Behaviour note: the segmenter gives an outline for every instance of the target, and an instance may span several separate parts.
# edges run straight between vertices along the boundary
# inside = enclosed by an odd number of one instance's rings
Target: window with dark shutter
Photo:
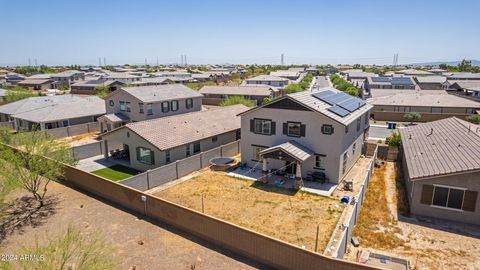
[[[432,199],[434,187],[433,185],[428,185],[424,184],[422,187],[422,192],[421,194],[420,203],[429,205],[432,203]]]
[[[305,137],[306,135],[306,125],[302,124],[300,127],[300,136]]]
[[[330,135],[334,133],[334,129],[332,125],[322,125],[321,130],[322,133],[328,135]]]
[[[272,120],[271,125],[271,134],[274,135],[276,134],[276,122],[273,122]]]
[[[476,203],[477,201],[478,193],[479,192],[475,191],[466,190],[465,192],[462,210],[474,212],[475,210]]]
[[[250,132],[254,132],[255,130],[255,120],[254,119],[250,119]]]

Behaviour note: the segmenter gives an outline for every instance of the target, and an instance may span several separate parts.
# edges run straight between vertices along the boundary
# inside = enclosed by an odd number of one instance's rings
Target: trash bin
[[[343,196],[341,199],[341,203],[346,203],[347,205],[350,200],[349,196]]]

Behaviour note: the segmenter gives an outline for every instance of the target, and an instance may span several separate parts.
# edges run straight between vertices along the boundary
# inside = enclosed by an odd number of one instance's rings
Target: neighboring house
[[[447,70],[442,69],[438,68],[434,68],[427,71],[430,72],[434,74],[441,75],[445,72],[447,72]]]
[[[134,122],[192,112],[201,110],[202,101],[203,95],[181,84],[169,84],[167,85],[128,87],[121,88],[109,94],[105,99],[106,115],[99,119],[101,132],[109,131],[126,123],[132,121]]]
[[[411,213],[415,215],[432,217],[438,219],[444,219],[459,222],[480,225],[480,200],[478,195],[480,191],[480,126],[453,117],[445,119],[400,129],[402,139],[404,176]]]
[[[442,74],[447,77],[447,80],[480,80],[480,73],[459,72],[450,73],[447,72]]]
[[[191,80],[192,78],[192,74],[186,71],[181,71],[169,71],[159,72],[155,73],[156,76],[161,77],[166,77],[172,79],[182,79]]]
[[[415,89],[416,84],[415,83],[412,77],[368,77],[366,81],[364,86],[366,90],[375,89]]]
[[[102,79],[113,81],[117,81],[127,84],[133,83],[141,80],[142,78],[139,76],[134,75],[126,73],[122,73],[118,72],[120,73],[108,73],[99,77]]]
[[[192,74],[192,79],[193,79],[198,82],[212,81],[215,80],[215,76],[213,74],[207,73],[194,73],[196,74]]]
[[[356,72],[344,72],[348,81],[357,80],[365,80],[370,77],[377,77],[378,75],[372,72],[366,72],[360,71]]]
[[[479,87],[475,87],[465,88],[464,90],[465,92],[463,93],[467,96],[471,97],[475,99],[480,100],[480,85]]]
[[[0,104],[4,103],[8,94],[8,90],[2,89],[0,87]]]
[[[395,74],[399,74],[407,76],[430,76],[435,74],[433,73],[428,71],[413,69],[403,69],[405,70],[395,71]]]
[[[260,169],[264,172],[278,170],[295,175],[297,179],[308,177],[312,172],[324,172],[331,183],[339,183],[361,155],[362,144],[369,127],[369,113],[372,106],[359,99],[332,88],[326,88],[313,94],[305,91],[287,95],[271,102],[252,109],[241,114],[242,122],[241,157],[243,163],[250,167]]]
[[[74,70],[69,70],[67,71],[66,71],[54,74],[51,74],[51,79],[55,81],[57,86],[61,86],[62,85],[68,87],[74,83],[78,81],[81,81],[85,79],[85,74],[82,72]]]
[[[41,90],[51,89],[55,88],[55,84],[54,80],[50,79],[34,79],[28,78],[24,80],[17,83],[17,85],[32,90],[36,90],[43,91]]]
[[[242,105],[234,105],[211,110],[199,111],[134,123],[130,123],[126,125],[102,135],[104,141],[105,149],[104,153],[107,159],[110,150],[115,150],[108,148],[109,142],[113,141],[123,143],[123,151],[127,152],[128,160],[130,167],[143,171],[155,168],[211,149],[240,139],[240,117],[236,116],[249,108]]]
[[[320,73],[318,69],[316,67],[312,66],[310,68],[309,66],[306,70],[305,68],[305,72],[310,73],[308,74],[312,74],[316,76],[320,75]]]
[[[4,105],[0,106],[0,122],[10,121],[14,121],[14,125],[17,130],[31,130],[38,127],[42,130],[69,126],[97,121],[98,117],[105,114],[105,103],[101,98],[94,96],[89,96],[85,97],[72,95],[59,95],[57,96],[50,96],[32,97],[24,99]]]
[[[102,87],[104,86],[108,87],[108,92],[112,92],[118,89],[119,86],[124,85],[124,83],[118,81],[114,81],[103,79],[99,79],[101,80],[90,80],[82,81],[72,84],[70,93],[75,94],[93,95],[98,93],[99,92],[98,87]]]
[[[12,73],[7,73],[5,77],[6,84],[9,85],[16,85],[19,84],[17,83],[26,79],[26,76],[20,74]]]
[[[457,81],[449,80],[444,83],[444,89],[451,91],[461,92],[465,92],[466,89],[474,88],[476,87],[480,87],[480,80],[459,80]]]
[[[296,72],[304,72],[305,70],[305,68],[301,67],[291,67],[287,70],[289,71]]]
[[[203,86],[199,91],[200,94],[204,95],[203,101],[202,101],[204,105],[218,105],[224,100],[230,97],[235,96],[240,96],[246,99],[253,101],[255,105],[263,104],[262,103],[265,98],[273,99],[281,96],[281,91],[277,88],[269,86],[260,87],[258,86]]]
[[[245,81],[247,85],[268,85],[276,87],[283,87],[287,85],[288,85],[289,81],[288,79],[270,75],[260,75],[253,78],[246,79]]]
[[[427,122],[446,118],[454,116],[462,118],[475,114],[480,110],[480,103],[459,96],[446,94],[425,94],[420,91],[411,91],[412,93],[405,92],[368,99],[367,102],[373,105],[372,116],[375,120],[384,121],[406,121],[404,115],[409,112],[416,112],[421,114],[420,122]]]
[[[139,81],[129,83],[129,85],[134,86],[150,86],[161,85],[172,84],[176,83],[172,80],[168,78],[155,77],[153,78],[143,78]]]
[[[443,86],[446,81],[446,77],[442,76],[425,76],[423,77],[415,77],[414,79],[421,90],[442,90]]]
[[[290,70],[277,70],[279,71],[274,71],[270,72],[270,75],[287,79],[294,81],[298,79],[299,78],[301,73],[300,71]]]

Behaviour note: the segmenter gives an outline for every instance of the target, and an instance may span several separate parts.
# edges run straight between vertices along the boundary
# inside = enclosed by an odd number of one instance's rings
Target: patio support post
[[[108,142],[107,140],[103,140],[104,150],[104,158],[107,159],[109,158],[108,153]]]
[[[266,158],[262,158],[262,182],[264,183],[268,183],[268,179],[269,175],[268,177],[267,164],[267,160]]]
[[[297,161],[296,168],[296,175],[294,184],[294,188],[298,190],[299,189],[303,186],[302,176],[301,163],[302,162]]]

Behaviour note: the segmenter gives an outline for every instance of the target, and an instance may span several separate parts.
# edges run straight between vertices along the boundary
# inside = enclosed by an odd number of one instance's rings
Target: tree
[[[248,107],[252,107],[255,106],[254,102],[250,100],[248,100],[241,96],[231,96],[220,103],[220,106],[229,106],[238,104],[242,104]]]
[[[268,103],[272,101],[272,99],[268,97],[264,97],[262,101],[262,104],[264,104]]]
[[[69,90],[69,86],[65,84],[61,84],[58,88],[60,90],[64,91],[68,91]]]
[[[411,125],[412,123],[417,121],[421,118],[421,114],[420,114],[416,112],[409,112],[405,114],[403,115],[405,116],[403,116],[406,120],[411,122]]]
[[[355,97],[358,97],[358,93],[359,95],[357,88],[352,86],[349,87],[344,91],[348,94]]]
[[[393,132],[391,135],[386,138],[386,144],[390,146],[396,146],[396,147],[400,146],[402,141],[401,140],[401,135],[397,132]]]
[[[290,84],[288,85],[284,88],[285,92],[285,93],[290,94],[303,91],[302,87],[298,84],[293,83],[295,84]]]
[[[97,94],[96,95],[101,98],[105,98],[109,93],[109,89],[108,86],[104,85],[99,85],[95,88],[97,92]]]
[[[468,61],[464,59],[458,64],[458,70],[461,72],[466,72],[471,71],[472,67],[471,61]]]
[[[16,183],[32,194],[32,195],[39,203],[39,208],[43,206],[48,186],[51,180],[55,180],[61,177],[64,173],[64,166],[60,162],[74,165],[75,161],[71,158],[69,147],[63,143],[56,141],[53,136],[42,131],[22,132],[15,135],[6,130],[2,130],[0,138],[2,140],[0,146],[0,176],[8,180]],[[18,151],[5,145],[15,147]]]
[[[480,115],[476,114],[475,115],[471,115],[466,117],[466,120],[472,123],[476,124],[480,124]]]
[[[111,247],[108,246],[102,236],[97,232],[87,237],[81,234],[79,230],[75,229],[69,225],[66,232],[56,238],[52,238],[47,235],[48,243],[45,245],[40,245],[38,239],[35,239],[35,243],[31,246],[25,246],[17,253],[35,255],[39,256],[38,260],[19,260],[8,263],[0,264],[2,269],[18,269],[27,269],[48,270],[52,269],[65,270],[93,270],[114,269],[115,265],[113,260]]]

